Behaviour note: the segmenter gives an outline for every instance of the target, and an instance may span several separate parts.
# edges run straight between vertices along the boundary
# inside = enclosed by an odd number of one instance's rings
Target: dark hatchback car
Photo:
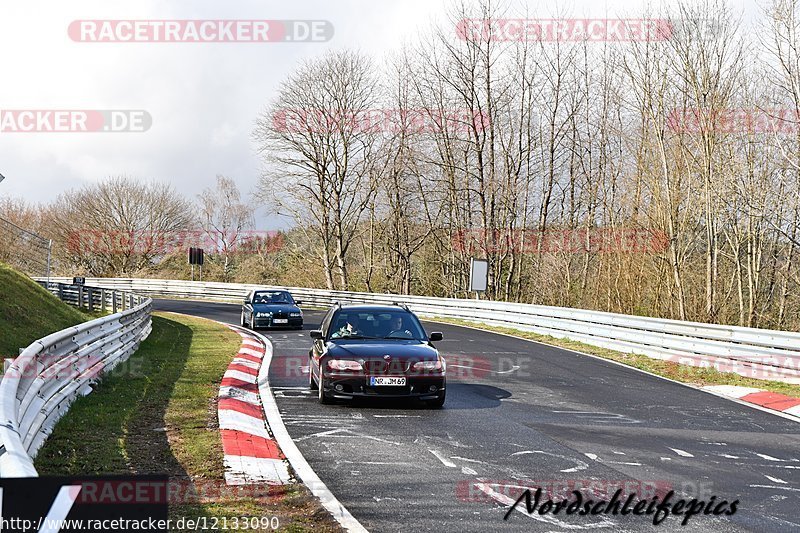
[[[241,325],[251,329],[264,328],[288,328],[303,329],[303,314],[298,306],[301,302],[295,300],[288,291],[278,290],[256,290],[250,292],[246,297],[243,304],[241,316]]]
[[[416,315],[406,308],[399,306],[354,305],[337,305],[328,311],[322,322],[321,329],[309,332],[315,343],[310,351],[309,387],[318,393],[320,403],[328,403],[335,399],[374,398],[417,398],[431,407],[440,407],[445,403],[446,389],[446,363],[432,342],[442,340],[442,333],[426,334]]]

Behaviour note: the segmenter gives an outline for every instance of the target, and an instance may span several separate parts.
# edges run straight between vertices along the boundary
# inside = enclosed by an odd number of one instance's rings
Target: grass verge
[[[17,357],[19,348],[26,347],[36,340],[52,333],[94,318],[60,301],[30,278],[8,266],[0,263],[0,327],[0,357]]]
[[[154,313],[152,333],[131,358],[108,374],[90,395],[78,399],[59,423],[36,458],[35,466],[42,475],[141,474],[167,473],[174,482],[193,488],[192,497],[170,506],[170,518],[192,518],[277,517],[283,531],[340,531],[339,526],[301,484],[282,487],[247,487],[254,490],[234,491],[224,483],[223,455],[217,417],[217,394],[222,375],[240,346],[241,339],[238,334],[212,321],[168,313]]]
[[[629,354],[586,344],[581,342],[528,332],[512,328],[493,326],[465,320],[437,317],[433,321],[471,327],[535,341],[554,346],[586,353],[614,361],[670,379],[700,387],[710,385],[731,385],[757,388],[800,398],[800,385],[744,377],[734,373],[724,373],[712,368],[703,368],[679,364],[675,362],[656,359],[638,354]]]

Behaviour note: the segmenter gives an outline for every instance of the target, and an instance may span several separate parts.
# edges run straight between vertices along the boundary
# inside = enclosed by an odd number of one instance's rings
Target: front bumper
[[[257,328],[302,328],[303,324],[303,317],[293,317],[283,318],[288,321],[285,323],[274,323],[274,317],[254,317],[254,326]]]
[[[326,373],[324,391],[333,398],[350,399],[358,397],[383,398],[418,398],[424,400],[435,399],[445,392],[446,386],[446,379],[444,375],[397,376],[407,378],[406,385],[401,387],[389,386],[370,386],[369,376],[363,374],[343,373]]]

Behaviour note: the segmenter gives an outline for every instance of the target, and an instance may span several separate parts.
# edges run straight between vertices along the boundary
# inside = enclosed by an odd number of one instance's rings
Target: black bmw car
[[[246,297],[243,304],[241,316],[241,325],[251,329],[264,328],[290,328],[303,329],[303,314],[298,306],[301,302],[295,300],[288,291],[278,290],[256,290],[250,292]]]
[[[309,332],[315,343],[310,351],[309,387],[318,393],[320,403],[328,403],[335,399],[351,399],[359,397],[409,397],[421,400],[431,407],[440,407],[445,403],[446,389],[446,363],[432,343],[443,339],[442,333],[434,332],[428,336],[416,316],[408,308],[397,306],[354,305],[338,305],[329,310],[322,322],[321,329]]]

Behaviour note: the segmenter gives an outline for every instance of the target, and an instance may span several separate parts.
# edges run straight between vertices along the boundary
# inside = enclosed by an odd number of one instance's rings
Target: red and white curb
[[[701,389],[718,395],[736,399],[748,403],[785,414],[800,418],[800,398],[796,398],[773,392],[755,388],[727,385],[704,386]]]
[[[342,527],[346,531],[350,533],[368,533],[367,529],[357,520],[335,496],[318,476],[302,454],[288,432],[285,425],[270,386],[268,377],[270,364],[273,356],[273,347],[269,339],[257,333],[253,333],[255,337],[262,341],[265,348],[264,355],[258,378],[259,393],[270,430],[299,480],[308,488],[313,495],[319,499],[322,505]]]
[[[258,337],[235,328],[231,328],[243,337],[242,345],[223,376],[218,396],[218,416],[224,454],[225,480],[227,485],[265,484],[280,485],[292,483],[286,459],[270,432],[265,416],[259,392],[258,376],[264,362],[265,344]]]

